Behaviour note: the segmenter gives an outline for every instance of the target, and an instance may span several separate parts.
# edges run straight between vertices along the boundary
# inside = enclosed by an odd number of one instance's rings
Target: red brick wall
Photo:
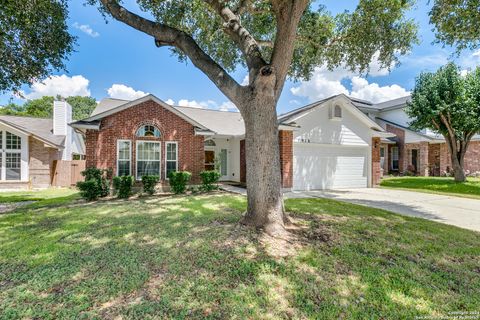
[[[293,184],[293,132],[289,131],[279,130],[279,138],[280,160],[281,167],[282,185],[283,188],[292,188]]]
[[[429,163],[430,171],[430,175],[435,176],[440,176],[440,144],[429,144],[428,163]]]
[[[381,177],[381,173],[380,152],[380,139],[379,137],[376,137],[372,138],[372,186],[374,187],[380,184]]]
[[[464,169],[470,171],[471,173],[480,171],[480,141],[473,141],[469,144],[464,160]],[[448,151],[448,146],[443,142],[440,146],[440,173],[442,174],[447,171],[447,168],[452,169],[451,164],[450,154]]]
[[[393,133],[397,136],[397,145],[399,149],[399,168],[398,172],[402,172],[407,168],[404,168],[405,154],[405,131],[402,129],[396,127],[389,124],[387,124],[386,127],[386,131]],[[391,150],[392,146],[396,146],[394,145],[389,145],[389,157],[391,160]],[[388,171],[392,171],[391,165],[391,161],[389,161],[388,167]]]
[[[200,182],[199,174],[204,168],[204,136],[195,136],[194,128],[190,123],[153,101],[148,101],[124,110],[102,119],[99,131],[87,130],[86,139],[86,155],[87,167],[94,166],[101,168],[112,168],[116,174],[117,139],[131,140],[132,146],[132,176],[136,171],[136,140],[161,141],[161,180],[165,182],[165,141],[174,141],[178,142],[178,169],[184,171],[190,171],[192,175],[192,183]],[[149,137],[136,138],[135,134],[138,128],[145,124],[154,124],[161,132],[161,138]]]
[[[246,155],[245,144],[245,140],[241,140],[240,143],[240,182],[242,183],[246,183]]]
[[[31,186],[41,188],[47,187],[51,185],[53,164],[53,160],[57,160],[60,156],[58,150],[51,148],[47,148],[44,143],[32,137],[29,137],[29,178],[31,182]]]

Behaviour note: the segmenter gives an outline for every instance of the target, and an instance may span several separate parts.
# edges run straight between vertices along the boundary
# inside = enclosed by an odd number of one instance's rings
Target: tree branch
[[[297,28],[301,18],[309,2],[308,0],[292,0],[288,1],[284,0],[277,0],[272,2],[273,9],[275,13],[277,21],[277,28],[271,63],[277,78],[275,88],[277,100],[280,95],[284,85],[289,67],[292,59],[295,46],[296,34]]]
[[[247,29],[246,29],[241,25],[239,15],[236,14],[221,1],[217,0],[203,0],[218,13],[225,23],[224,26],[226,32],[238,46],[244,55],[249,70],[258,70],[267,64],[263,58],[259,46],[256,41]],[[241,1],[245,3],[249,1]]]
[[[177,48],[189,57],[193,64],[208,76],[213,83],[234,103],[240,107],[239,103],[242,87],[218,64],[200,48],[193,38],[184,32],[175,28],[149,20],[129,11],[118,3],[116,0],[100,0],[107,12],[111,14],[113,18],[155,38],[155,44],[158,46],[171,46]]]

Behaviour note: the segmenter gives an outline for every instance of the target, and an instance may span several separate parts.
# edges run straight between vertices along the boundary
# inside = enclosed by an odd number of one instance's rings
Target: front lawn
[[[0,204],[5,203],[11,203],[27,201],[40,201],[51,200],[50,203],[54,200],[58,201],[67,200],[71,200],[77,197],[78,191],[74,189],[64,188],[48,188],[50,189],[36,190],[30,190],[14,191],[0,192]]]
[[[446,177],[396,177],[392,178],[385,178],[381,180],[381,187],[408,189],[431,193],[443,194],[450,195],[480,199],[480,178],[468,178],[468,181],[463,183],[458,183],[454,181],[454,178]]]
[[[290,199],[285,203],[296,224],[291,229],[294,235],[289,242],[272,239],[237,224],[246,205],[245,198],[224,193],[191,197],[142,198],[134,200],[91,203],[75,202],[69,205],[18,209],[13,213],[0,215],[0,314],[3,319],[30,318],[53,319],[105,318],[142,319],[248,319],[412,319],[416,316],[448,316],[452,311],[480,311],[480,234],[426,220],[401,216],[381,210],[323,199]]]

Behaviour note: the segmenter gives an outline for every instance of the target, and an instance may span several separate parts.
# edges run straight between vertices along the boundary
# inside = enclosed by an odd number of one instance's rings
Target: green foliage
[[[191,173],[186,171],[171,171],[169,175],[169,181],[171,188],[172,191],[176,194],[180,194],[185,193],[187,184],[190,181],[191,177]]]
[[[84,169],[81,174],[85,177],[85,182],[78,182],[77,187],[81,190],[87,189],[91,193],[96,192],[95,196],[88,194],[88,198],[84,197],[88,200],[92,197],[95,199],[101,197],[105,197],[109,195],[110,191],[110,182],[108,178],[108,174],[109,170],[99,169],[95,167],[91,167]],[[95,181],[95,186],[92,185],[91,181]],[[86,186],[82,184],[88,183]]]
[[[0,108],[0,114],[11,115],[27,116],[47,118],[51,118],[53,115],[53,105],[54,97],[49,96],[45,96],[38,99],[29,100],[22,105],[18,105],[13,103],[10,103],[2,108]],[[86,118],[89,116],[96,106],[96,102],[94,98],[90,97],[73,96],[65,99],[72,107],[72,116],[73,120],[78,120]],[[64,98],[57,96],[55,99],[59,100]]]
[[[143,176],[142,177],[143,191],[148,194],[151,195],[153,195],[155,191],[155,187],[159,181],[159,177],[155,175],[145,175]]]
[[[113,185],[115,190],[115,194],[116,194],[118,198],[123,199],[129,198],[132,194],[132,189],[134,182],[134,177],[132,176],[117,176],[113,178]]]
[[[33,80],[43,78],[51,74],[51,70],[59,70],[64,68],[64,61],[73,50],[75,38],[68,33],[67,18],[67,0],[3,0],[0,5],[0,25],[1,35],[0,40],[0,91],[18,90],[23,84],[31,84]]]
[[[352,12],[346,11],[335,16],[323,5],[310,5],[305,11],[297,28],[297,38],[293,60],[290,66],[289,75],[296,79],[306,79],[310,77],[315,67],[326,64],[331,68],[341,65],[360,72],[368,71],[369,65],[374,55],[382,66],[390,67],[397,62],[397,56],[409,52],[413,44],[418,42],[416,34],[417,26],[412,19],[406,18],[406,12],[412,8],[414,0],[360,0],[356,9]],[[137,2],[141,10],[153,16],[156,21],[182,31],[192,37],[201,48],[205,52],[227,71],[232,71],[240,65],[246,66],[244,57],[236,44],[225,31],[224,22],[216,12],[209,6],[208,1],[195,0],[162,1],[140,0]],[[235,0],[226,2],[226,6],[234,11],[241,3],[246,4],[240,14],[241,25],[255,38],[267,42],[275,41],[279,25],[271,1],[264,0],[254,1]],[[260,46],[260,53],[267,63],[271,62],[273,50],[271,46]],[[182,61],[186,61],[188,55],[177,48],[171,48],[172,52]],[[92,5],[98,4],[99,0],[87,0]]]
[[[77,187],[80,191],[81,196],[86,200],[88,201],[92,201],[97,200],[102,192],[102,186],[100,185],[98,180],[94,179],[89,179],[89,180],[77,182]]]
[[[438,42],[451,46],[456,46],[458,51],[465,49],[475,49],[480,47],[480,30],[479,26],[480,16],[479,4],[478,0],[434,0],[432,8],[430,12],[430,23],[435,26],[435,34]]]
[[[201,185],[202,190],[206,191],[210,191],[218,189],[218,185],[217,184],[221,176],[220,172],[219,172],[215,170],[209,170],[205,171],[201,171],[200,175],[202,182],[202,187]]]
[[[416,80],[416,84],[412,94],[412,99],[406,110],[407,114],[414,120],[409,124],[415,129],[423,129],[428,128],[445,136],[449,136],[449,127],[453,132],[454,138],[459,141],[466,141],[470,140],[473,134],[480,131],[480,67],[463,77],[457,65],[450,63],[441,68],[435,73],[423,72]]]

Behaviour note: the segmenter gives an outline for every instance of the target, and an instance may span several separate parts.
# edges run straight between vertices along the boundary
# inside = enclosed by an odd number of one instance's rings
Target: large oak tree
[[[145,0],[137,0],[131,8],[116,0],[88,0],[91,5],[98,5],[102,13],[126,24],[152,38],[152,43],[159,47],[169,47],[182,60],[188,59],[210,79],[238,108],[244,119],[246,130],[246,157],[248,196],[248,208],[243,222],[254,226],[263,227],[270,234],[284,231],[283,199],[282,199],[276,106],[287,78],[308,79],[316,66],[325,65],[332,67],[341,66],[360,72],[366,72],[373,56],[377,56],[381,66],[388,68],[397,61],[397,56],[407,53],[416,39],[416,24],[404,16],[413,4],[408,0],[360,0],[355,10],[333,15],[323,5],[305,0]],[[239,66],[248,68],[249,84],[242,87],[229,73]]]

